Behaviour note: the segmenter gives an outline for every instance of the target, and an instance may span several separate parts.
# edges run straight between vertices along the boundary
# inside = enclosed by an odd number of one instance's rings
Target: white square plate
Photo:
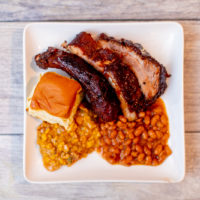
[[[27,181],[38,183],[42,183],[93,181],[101,181],[158,182],[179,182],[184,178],[185,168],[184,124],[183,89],[183,30],[180,24],[173,22],[147,22],[141,23],[134,22],[112,23],[108,22],[76,23],[32,23],[25,27],[24,32],[23,44],[24,52],[23,56],[24,64],[24,85],[25,101],[35,83],[40,73],[44,71],[36,67],[33,60],[34,56],[39,53],[46,50],[50,46],[59,47],[64,40],[71,41],[77,33],[84,31],[95,32],[99,33],[104,32],[112,36],[119,38],[125,38],[133,41],[142,44],[147,51],[161,63],[166,67],[168,72],[172,75],[168,82],[168,87],[165,93],[162,97],[166,106],[170,124],[170,135],[169,144],[173,153],[164,163],[159,166],[154,167],[148,166],[136,166],[126,167],[118,165],[110,165],[96,153],[90,154],[86,159],[82,159],[71,167],[64,167],[54,172],[49,172],[44,168],[38,146],[36,143],[36,127],[39,125],[40,121],[28,115],[25,111],[24,128],[25,132],[24,139],[24,175]]]

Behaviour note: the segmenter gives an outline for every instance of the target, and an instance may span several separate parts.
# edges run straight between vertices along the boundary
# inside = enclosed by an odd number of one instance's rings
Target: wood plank
[[[0,44],[1,48],[0,55],[0,71],[3,73],[0,73],[0,133],[23,133],[23,75],[22,52],[22,38],[24,23],[0,23]]]
[[[200,134],[188,133],[186,135],[186,149],[187,157],[186,176],[183,182],[176,184],[146,184],[124,183],[90,183],[56,184],[30,184],[25,181],[23,177],[22,155],[23,155],[23,135],[14,135],[0,136],[0,186],[0,198],[5,200],[10,199],[39,199],[43,200],[50,199],[78,199],[82,200],[89,199],[94,199],[111,200],[115,199],[119,200],[124,199],[138,199],[142,200],[151,199],[176,200],[188,199],[193,200],[200,199],[200,186],[199,182],[200,176],[200,147],[199,143],[200,139]]]
[[[0,80],[0,133],[6,134],[15,133],[23,133],[23,78],[22,55],[22,37],[23,29],[26,23],[0,23],[0,44],[1,48],[0,55],[1,59],[0,60]],[[184,28],[185,34],[185,67],[184,65],[185,73],[184,79],[185,88],[184,86],[185,94],[185,119],[186,131],[191,131],[195,132],[200,131],[199,123],[200,119],[200,106],[199,102],[200,98],[200,83],[199,79],[200,75],[200,55],[200,21],[180,21]]]
[[[58,20],[84,20],[107,19],[129,19],[133,20],[138,19],[148,20],[157,19],[200,19],[199,11],[200,11],[200,0],[181,0],[152,0],[148,2],[144,0],[136,1],[128,0],[124,1],[118,0],[108,0],[104,1],[90,0],[75,0],[62,1],[56,0],[40,1],[37,3],[31,0],[11,0],[9,1],[0,1],[0,8],[1,6],[0,15],[0,21],[35,21]]]
[[[185,130],[188,131],[200,131],[199,123],[200,119],[200,83],[199,79],[200,75],[200,55],[199,57],[200,51],[200,22],[196,22],[192,21],[190,22],[180,22],[183,26],[184,30],[185,39],[184,72],[184,95],[185,107],[184,105],[185,111]]]

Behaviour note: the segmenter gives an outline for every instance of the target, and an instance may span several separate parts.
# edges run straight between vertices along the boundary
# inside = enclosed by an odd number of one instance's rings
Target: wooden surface
[[[28,0],[29,1],[16,0],[6,1],[0,0],[0,89],[0,195],[0,199],[45,199],[100,199],[111,200],[115,199],[119,200],[124,199],[142,199],[187,200],[200,200],[200,128],[199,124],[200,118],[200,15],[200,0],[188,0],[159,0],[145,1],[140,0],[132,1],[109,0],[103,1],[91,0],[71,0],[65,1],[51,0],[47,1],[41,0],[36,2]],[[40,185],[26,183],[23,177],[22,161],[23,157],[23,79],[22,52],[22,35],[24,26],[30,21],[101,20],[166,20],[168,19],[178,21],[183,25],[185,40],[185,51],[184,68],[185,72],[184,79],[185,120],[186,140],[186,175],[183,182],[175,184],[145,184],[123,183],[84,183]]]
[[[63,20],[105,20],[109,19],[116,20],[127,20],[144,19],[148,20],[169,19],[200,19],[200,1],[198,0],[131,0],[69,0],[65,1],[55,0],[47,0],[49,1],[41,0],[35,1],[27,0],[29,1],[21,0],[12,0],[6,1],[1,0],[1,4],[0,15],[1,21],[28,21]]]

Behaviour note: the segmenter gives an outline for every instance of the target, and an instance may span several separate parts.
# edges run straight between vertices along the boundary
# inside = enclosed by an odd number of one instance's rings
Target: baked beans
[[[138,113],[137,119],[132,122],[128,122],[124,116],[119,116],[118,121],[114,122],[105,123],[100,125],[100,134],[101,132],[100,144],[97,151],[101,153],[104,159],[106,159],[109,163],[114,164],[120,164],[128,166],[133,165],[139,164],[146,165],[153,165],[153,166],[161,164],[172,152],[170,148],[167,143],[169,136],[169,124],[164,102],[159,98],[147,111]]]

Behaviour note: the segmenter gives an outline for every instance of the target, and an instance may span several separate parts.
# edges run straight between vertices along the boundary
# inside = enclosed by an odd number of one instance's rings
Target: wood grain
[[[200,128],[199,124],[200,120],[200,78],[199,80],[200,74],[200,24],[199,20],[198,22],[190,21],[192,22],[181,22],[182,26],[183,24],[185,38],[184,67],[184,94],[185,107],[184,105],[185,111],[185,130],[188,131],[200,132]]]
[[[92,0],[66,0],[68,1],[50,0],[46,1],[44,0],[40,0],[36,2],[31,0],[16,0],[4,1],[0,0],[0,21],[44,21],[49,20],[53,21],[58,20],[81,20],[118,19],[122,20],[123,19],[136,20],[141,19],[145,20],[160,19],[200,19],[200,0],[164,0],[153,0],[149,1],[143,0],[135,0],[137,1],[129,0],[124,1],[118,0]]]
[[[22,54],[22,37],[23,29],[26,23],[0,23],[0,45],[1,49],[0,54],[0,71],[4,73],[0,73],[0,133],[7,134],[23,133],[23,77]],[[199,122],[200,120],[200,106],[199,102],[200,98],[200,83],[199,79],[200,75],[200,29],[200,21],[180,21],[184,28],[185,34],[185,64],[184,68],[185,72],[184,80],[185,104],[185,125],[186,131],[200,132]]]
[[[199,143],[200,139],[200,134],[186,133],[186,147],[187,159],[186,176],[183,182],[176,184],[146,184],[124,183],[88,183],[58,184],[49,184],[51,185],[44,184],[40,185],[36,184],[30,184],[25,181],[23,177],[22,155],[23,147],[23,135],[1,136],[0,137],[0,198],[5,200],[10,199],[26,199],[33,200],[38,199],[42,200],[53,199],[78,199],[82,200],[91,199],[114,200],[130,199],[144,200],[148,199],[181,200],[183,199],[194,200],[200,199],[200,186],[199,182],[200,176],[200,147]]]
[[[22,36],[24,24],[18,23],[1,23],[0,26],[0,49],[1,47],[0,56],[0,88],[0,132],[4,134],[9,133],[23,133],[23,75],[22,52]]]

